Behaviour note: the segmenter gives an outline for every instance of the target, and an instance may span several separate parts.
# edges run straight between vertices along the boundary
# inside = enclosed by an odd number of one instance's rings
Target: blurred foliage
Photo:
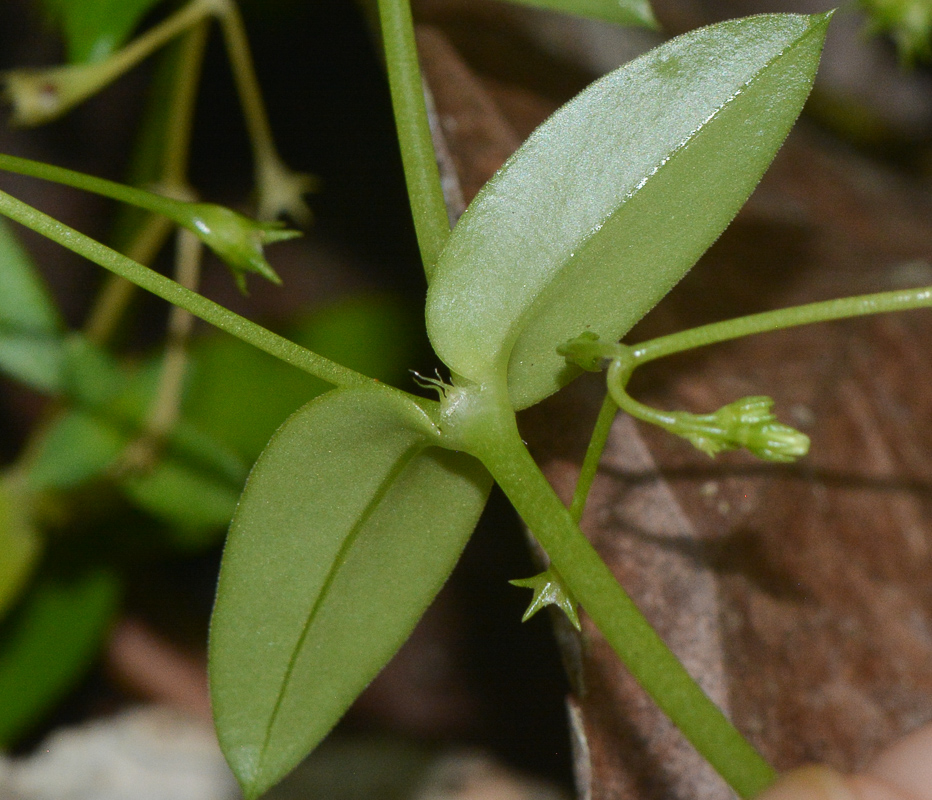
[[[68,59],[71,63],[87,63],[101,61],[113,54],[130,36],[144,15],[162,0],[40,0],[48,16],[62,29],[66,44]]]
[[[932,2],[928,0],[860,0],[860,5],[870,18],[869,29],[872,33],[888,33],[896,44],[902,63],[909,65],[922,61],[929,61],[932,56]]]

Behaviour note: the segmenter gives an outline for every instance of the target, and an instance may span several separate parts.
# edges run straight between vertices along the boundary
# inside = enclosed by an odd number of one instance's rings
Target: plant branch
[[[600,461],[605,448],[614,418],[618,410],[618,406],[611,394],[607,393],[600,410],[588,445],[570,507],[570,513],[574,521],[578,524],[582,517],[588,495],[597,472]]]
[[[291,172],[285,165],[277,151],[266,108],[258,82],[243,22],[237,5],[231,0],[213,0],[214,9],[222,30],[253,153],[256,185],[259,202],[258,218],[273,219],[286,212],[299,224],[306,225],[311,222],[311,213],[302,196],[316,188],[317,180],[313,176]]]
[[[369,386],[389,387],[321,356],[288,340],[155,272],[7,194],[0,190],[0,213],[35,231],[177,306],[186,309],[196,316],[278,358],[333,385],[345,388]]]
[[[932,286],[913,289],[892,291],[832,300],[766,312],[708,325],[661,337],[630,347],[629,356],[632,361],[631,369],[647,362],[687,350],[756,334],[816,323],[905,310],[932,307]]]
[[[472,451],[491,472],[547,554],[574,598],[579,602],[636,679],[685,736],[742,798],[753,798],[776,779],[776,772],[741,734],[698,685],[644,617],[578,527],[571,514],[550,487],[521,440],[512,412],[502,404],[500,413],[484,415],[481,425],[471,426],[468,436]]]
[[[426,110],[423,80],[419,65],[409,0],[378,0],[381,29],[398,137],[414,222],[426,277],[430,282],[436,264],[450,231],[450,227]]]
[[[0,154],[0,170],[16,173],[57,183],[93,193],[150,211],[161,214],[181,225],[189,225],[192,214],[189,203],[149,191],[50,164],[35,161],[6,154]]]
[[[130,69],[173,38],[214,12],[215,0],[193,0],[189,4],[143,34],[105,60],[95,63],[77,64],[41,69],[18,70],[5,74],[8,93],[14,105],[13,124],[35,125],[44,123],[63,114]]]
[[[207,21],[201,21],[186,34],[178,45],[176,53],[171,54],[171,74],[160,78],[171,81],[165,124],[161,126],[149,118],[147,128],[158,128],[163,134],[157,137],[159,150],[156,184],[174,195],[183,196],[189,193],[187,179],[191,135],[196,92],[199,82],[207,35]],[[92,342],[101,345],[108,340],[134,294],[135,285],[112,273],[97,297],[85,324],[85,334]],[[118,248],[129,258],[143,264],[150,264],[171,232],[172,226],[169,220],[158,214],[150,213],[139,223],[131,227],[127,246]]]

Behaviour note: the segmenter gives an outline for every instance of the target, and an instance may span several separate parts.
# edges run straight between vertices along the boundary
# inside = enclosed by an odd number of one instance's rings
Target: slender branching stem
[[[196,316],[278,358],[333,385],[346,388],[384,385],[298,345],[198,294],[113,250],[4,192],[0,192],[0,213],[54,241],[171,303],[187,310]]]
[[[164,156],[159,184],[184,194],[188,188],[188,171],[196,98],[202,72],[202,67],[209,26],[207,21],[203,20],[194,26],[181,40],[174,69],[174,82],[164,134],[163,152]]]
[[[409,0],[378,0],[381,28],[398,137],[413,217],[425,273],[429,282],[432,277],[436,263],[450,233],[450,226],[426,110],[423,80],[419,66],[410,4]]]
[[[163,215],[180,224],[188,224],[192,214],[186,202],[135,187],[49,164],[6,154],[0,154],[0,169],[11,172],[54,182],[93,193]]]
[[[174,195],[183,196],[189,194],[187,177],[196,92],[199,83],[208,29],[207,21],[202,21],[183,37],[173,60],[172,85],[161,144],[160,165],[156,184]],[[121,277],[111,273],[96,299],[85,324],[85,334],[92,343],[102,345],[109,339],[122,318],[135,291],[135,285]],[[150,264],[170,234],[173,226],[168,219],[158,214],[149,214],[134,232],[124,252],[127,257],[142,264]]]
[[[122,467],[130,470],[150,468],[157,458],[158,450],[179,420],[181,403],[188,358],[187,344],[193,329],[194,317],[188,310],[173,305],[169,314],[166,340],[157,387],[141,435],[126,448],[121,459]],[[196,291],[200,279],[203,244],[187,230],[179,229],[177,235],[175,266],[175,278],[180,286]]]
[[[193,0],[160,23],[143,33],[102,63],[105,67],[106,80],[101,80],[101,84],[107,83],[132,68],[175,37],[212,14],[216,5],[215,0]]]
[[[656,359],[695,348],[756,334],[816,323],[904,310],[932,307],[932,286],[914,289],[900,290],[836,299],[766,312],[703,326],[661,337],[630,347],[632,368]]]
[[[563,505],[530,456],[521,439],[512,413],[503,402],[468,433],[471,452],[482,460],[525,521],[576,601],[578,601],[635,678],[692,744],[704,756],[742,798],[752,798],[776,780],[776,772],[712,702],[649,623],[580,530],[570,511]]]
[[[235,3],[230,0],[217,0],[215,5],[223,11],[217,15],[222,29],[232,70],[253,152],[257,165],[279,160],[266,108],[258,82],[248,42],[240,13]]]
[[[588,495],[596,475],[601,458],[604,451],[614,418],[618,410],[618,406],[610,394],[607,394],[601,407],[588,445],[570,507],[570,513],[574,521],[578,524],[582,517]]]

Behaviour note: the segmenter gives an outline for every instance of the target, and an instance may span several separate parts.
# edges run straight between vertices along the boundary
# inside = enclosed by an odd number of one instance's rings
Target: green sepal
[[[286,240],[301,236],[300,231],[286,229],[279,221],[259,222],[222,206],[206,203],[189,203],[172,218],[194,232],[228,266],[240,291],[246,293],[246,273],[255,273],[280,286],[282,281],[265,258],[263,251],[264,245]]]
[[[570,622],[577,631],[582,631],[577,610],[577,604],[563,581],[554,568],[550,567],[545,571],[529,578],[510,580],[510,584],[519,587],[532,589],[533,593],[532,601],[522,617],[522,622],[526,622],[539,611],[549,605],[555,605],[562,610]]]

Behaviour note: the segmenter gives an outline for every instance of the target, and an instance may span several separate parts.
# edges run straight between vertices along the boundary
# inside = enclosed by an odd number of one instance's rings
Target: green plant
[[[792,460],[806,453],[807,437],[775,421],[769,398],[743,398],[708,416],[658,411],[637,402],[624,389],[634,368],[655,358],[745,335],[831,319],[932,305],[932,288],[826,302],[712,325],[633,346],[616,343],[682,277],[733,218],[763,174],[803,106],[814,76],[830,15],[768,15],[723,23],[678,37],[600,80],[553,115],[491,180],[450,233],[429,137],[407,0],[380,0],[380,20],[405,169],[428,284],[427,333],[451,377],[421,380],[439,399],[425,399],[391,387],[261,327],[1,192],[0,212],[334,388],[307,403],[277,430],[252,469],[230,526],[211,631],[210,675],[219,739],[247,797],[256,797],[287,773],[325,734],[404,640],[451,570],[474,526],[494,480],[502,487],[551,560],[545,573],[517,582],[535,590],[530,612],[553,602],[575,622],[579,604],[649,693],[741,796],[752,797],[772,782],[774,772],[693,681],[629,599],[577,527],[616,406],[689,439],[708,454],[741,446],[770,461]],[[8,348],[0,354],[5,369],[88,410],[118,416],[123,376],[94,341],[61,335],[61,326],[22,266],[19,291],[32,293],[29,319],[9,321]],[[529,455],[517,431],[515,412],[541,401],[585,370],[608,368],[608,391],[571,508],[560,502]],[[0,167],[108,194],[184,224],[227,261],[239,282],[247,270],[273,277],[260,245],[288,234],[212,206],[175,201],[26,161],[0,157]],[[126,421],[235,479],[237,465],[224,448],[176,420],[145,416],[136,404]],[[25,483],[27,500],[12,502],[26,520],[7,527],[23,553],[9,592],[14,595],[32,558],[30,523],[40,488],[26,468],[10,475],[9,497]],[[271,211],[293,208],[305,180],[269,181],[267,173],[285,174],[270,144],[256,152],[258,186],[268,196],[284,185],[287,202],[263,203]],[[217,13],[230,31],[231,4],[195,0],[158,28],[175,33]],[[67,72],[68,97],[77,98],[110,67]],[[37,82],[12,84],[25,108]],[[172,400],[171,371],[166,369],[157,395]],[[645,8],[632,5],[624,14],[651,21]],[[151,31],[139,41],[163,41]]]

